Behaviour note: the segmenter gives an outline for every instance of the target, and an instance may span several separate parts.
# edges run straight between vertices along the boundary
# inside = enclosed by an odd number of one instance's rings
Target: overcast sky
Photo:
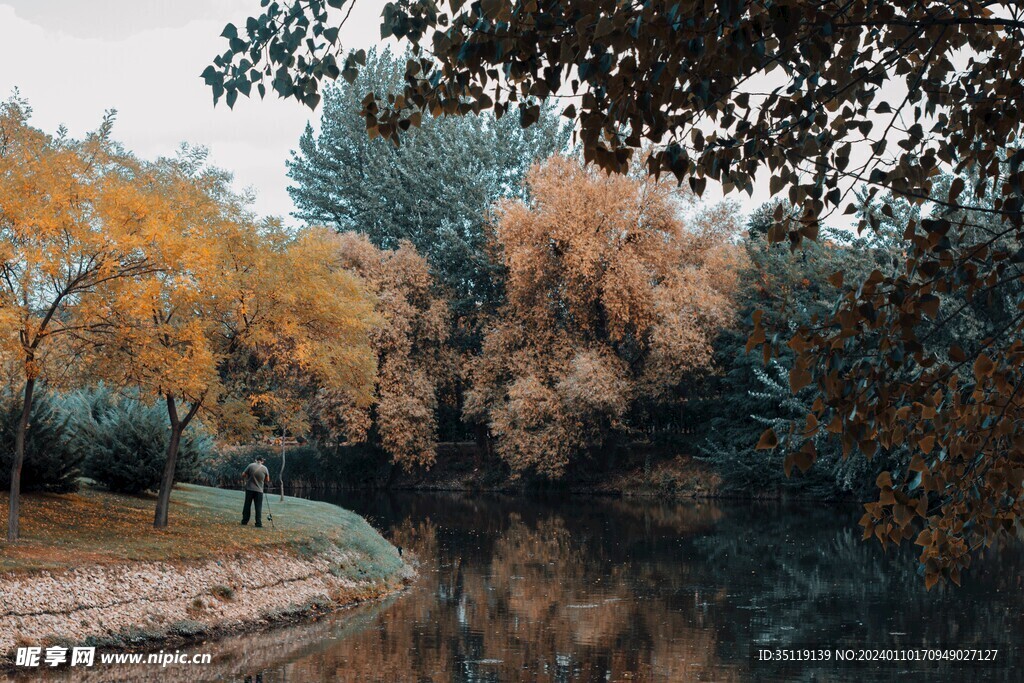
[[[50,133],[63,123],[77,137],[98,126],[106,109],[118,110],[115,137],[140,156],[152,158],[173,153],[182,141],[209,147],[214,163],[234,173],[239,188],[250,187],[257,191],[256,210],[262,214],[287,216],[294,208],[288,195],[285,162],[307,122],[319,117],[297,102],[269,96],[265,101],[240,99],[232,111],[223,104],[213,107],[211,93],[199,76],[212,57],[226,47],[219,35],[227,22],[243,24],[246,17],[259,11],[259,0],[0,0],[0,96],[5,100],[16,86],[34,109],[33,124]],[[371,47],[379,35],[378,2],[359,2],[342,35],[347,47]]]

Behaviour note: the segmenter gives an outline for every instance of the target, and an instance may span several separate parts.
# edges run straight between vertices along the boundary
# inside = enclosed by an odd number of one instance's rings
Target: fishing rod
[[[264,495],[264,498],[267,505],[267,518],[271,525],[271,528],[275,530],[274,521],[269,501],[271,497],[268,495]]]

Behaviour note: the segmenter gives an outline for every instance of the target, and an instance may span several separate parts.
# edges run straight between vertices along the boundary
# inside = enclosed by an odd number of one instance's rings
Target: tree
[[[407,56],[371,52],[360,75],[351,83],[325,89],[320,134],[307,127],[289,163],[289,176],[295,183],[289,190],[298,210],[296,216],[311,223],[364,233],[377,248],[394,249],[407,240],[426,258],[458,321],[466,345],[478,346],[478,317],[499,305],[502,279],[487,249],[489,209],[497,199],[523,196],[523,180],[531,164],[565,148],[570,133],[548,106],[543,108],[537,125],[525,130],[516,122],[487,115],[463,117],[435,117],[426,112],[398,147],[385,139],[369,137],[360,113],[365,92],[389,92],[400,86]]]
[[[911,455],[908,467],[882,472],[877,479],[879,494],[861,520],[866,538],[875,537],[884,544],[912,540],[922,547],[920,559],[927,587],[947,578],[958,584],[974,553],[1006,536],[1016,536],[1024,511],[1017,499],[1024,490],[1024,454],[1018,428],[1024,416],[1020,400],[1024,343],[1022,339],[1022,237],[988,199],[990,211],[933,209],[930,215],[911,203],[886,197],[865,207],[864,220],[885,230],[887,224],[903,235],[902,253],[889,268],[878,268],[861,281],[845,284],[842,271],[832,276],[842,295],[827,316],[797,329],[788,344],[797,354],[789,381],[794,391],[811,385],[819,395],[798,434],[825,429],[840,436],[846,456],[857,451],[872,459],[906,447]],[[974,179],[940,174],[934,179],[938,204]],[[806,470],[817,458],[816,450],[808,447],[792,457],[790,464]],[[787,434],[765,433],[766,444],[791,438]],[[761,330],[755,328],[753,342],[765,342]]]
[[[729,206],[718,206],[683,223],[683,196],[668,184],[635,177],[609,176],[584,169],[577,161],[557,157],[531,171],[528,178],[531,200],[506,202],[498,209],[497,248],[508,271],[507,300],[489,326],[467,398],[466,417],[485,421],[498,439],[498,453],[517,471],[530,470],[557,478],[575,455],[603,444],[609,435],[629,431],[629,416],[639,399],[670,402],[685,378],[709,367],[713,335],[731,316],[738,253],[730,241],[736,230],[735,215]]]
[[[813,381],[824,391],[807,428],[842,430],[849,446],[868,456],[910,436],[923,442],[921,460],[906,486],[880,477],[880,503],[864,520],[867,532],[894,541],[916,537],[925,547],[926,583],[957,577],[973,551],[1021,524],[1021,448],[1007,436],[1018,430],[1017,387],[1024,384],[1020,339],[1024,320],[1015,319],[982,344],[956,352],[964,358],[945,365],[928,345],[944,320],[932,317],[941,295],[956,289],[973,296],[1014,275],[1021,248],[993,248],[995,242],[1020,243],[1024,237],[1024,149],[1019,148],[1024,100],[1024,20],[1017,2],[867,2],[772,1],[615,3],[610,1],[441,3],[423,0],[385,6],[381,34],[405,40],[421,52],[407,64],[402,92],[367,97],[363,111],[369,131],[398,140],[421,110],[453,114],[518,108],[524,126],[537,117],[529,98],[575,96],[563,113],[577,121],[586,158],[607,169],[623,171],[646,141],[658,146],[647,162],[650,172],[670,172],[700,194],[710,177],[725,188],[752,191],[754,174],[768,168],[772,193],[787,195],[795,211],[776,215],[770,241],[816,239],[822,219],[839,210],[857,212],[851,193],[862,186],[872,200],[886,191],[922,210],[905,232],[900,272],[851,283],[839,312],[793,341],[802,356],[795,385]],[[363,56],[352,52],[339,64],[338,32],[331,14],[344,0],[273,3],[243,29],[225,27],[228,48],[202,74],[215,96],[232,103],[272,74],[275,92],[316,107],[321,79],[356,76]],[[932,470],[938,462],[954,462],[953,485]],[[973,380],[949,385],[961,367],[978,365]],[[879,225],[873,213],[860,220],[860,230]],[[894,373],[891,364],[911,366],[909,375]],[[815,454],[807,449],[798,462],[810,466]],[[770,342],[755,328],[753,344]],[[947,186],[943,171],[960,177]],[[860,345],[878,342],[878,353]]]
[[[65,409],[68,414],[72,448],[84,458],[83,471],[88,478],[112,491],[135,494],[156,488],[160,483],[165,463],[169,434],[166,407],[159,402],[144,403],[134,391],[120,397],[102,386],[95,389],[76,392],[65,398]],[[176,466],[176,478],[191,481],[197,473],[200,460],[209,457],[214,445],[210,434],[200,427],[182,434]]]
[[[805,438],[794,439],[776,451],[754,451],[760,436],[769,425],[778,433],[788,432],[791,423],[803,420],[819,393],[810,385],[792,395],[788,379],[796,353],[784,348],[765,365],[761,354],[744,348],[752,327],[751,315],[760,310],[760,323],[767,336],[788,340],[799,327],[828,314],[839,292],[827,279],[841,269],[854,281],[876,269],[891,267],[895,244],[884,235],[855,236],[847,231],[826,229],[818,242],[808,243],[794,252],[782,244],[768,245],[766,235],[778,202],[770,202],[754,210],[747,225],[747,234],[741,244],[746,256],[739,280],[736,318],[714,341],[716,366],[721,369],[696,390],[699,398],[689,403],[686,410],[697,425],[697,445],[723,478],[723,487],[749,495],[786,488],[803,495],[817,497],[856,496],[861,501],[873,488],[876,475],[906,460],[901,451],[872,460],[842,458],[837,436],[823,432],[810,435],[821,457],[812,470],[790,479],[782,466],[784,456],[803,447]]]
[[[24,465],[21,474],[20,491],[49,491],[61,494],[78,490],[83,455],[72,442],[74,426],[70,424],[70,412],[65,401],[48,393],[38,391],[34,393],[29,423],[32,427],[26,432]],[[9,487],[9,477],[17,428],[20,423],[23,407],[22,396],[3,392],[0,396],[0,486]]]
[[[139,180],[139,163],[117,148],[109,138],[114,115],[108,115],[100,129],[79,142],[61,132],[54,138],[29,125],[30,108],[15,96],[0,106],[0,297],[1,355],[15,363],[21,385],[21,414],[16,428],[11,473],[7,540],[18,540],[21,476],[35,388],[57,364],[51,354],[64,353],[61,365],[101,343],[110,325],[95,304],[100,291],[118,287],[155,269],[151,255],[156,220],[151,201]]]
[[[284,441],[286,436],[306,437],[315,422],[322,419],[319,396],[343,394],[351,410],[367,409],[374,401],[376,334],[382,322],[373,288],[343,255],[346,239],[320,227],[302,231],[298,240],[287,240],[273,257],[271,273],[258,269],[245,275],[261,287],[251,295],[265,311],[264,319],[254,318],[262,338],[243,344],[233,344],[221,370],[235,409],[245,413],[227,417],[250,427],[240,432],[243,439],[276,431],[281,437],[281,465],[278,473],[283,497],[286,460]],[[332,308],[333,302],[349,309],[349,317],[361,322],[359,335],[330,327],[330,320],[340,320],[341,310]],[[314,336],[303,332],[319,320],[326,325]],[[313,296],[326,298],[327,303],[317,302],[319,309],[312,305]],[[360,298],[358,307],[347,300]],[[281,285],[290,279],[292,287]],[[252,271],[247,264],[242,270]]]
[[[310,428],[310,424],[302,397],[305,388],[316,387],[316,381],[303,373],[287,372],[283,373],[276,367],[267,377],[270,390],[252,397],[250,402],[255,411],[267,419],[280,433],[280,448],[281,463],[278,470],[279,498],[282,503],[285,498],[285,481],[284,477],[287,464],[286,439],[290,433],[293,437],[301,437],[306,435]],[[247,385],[252,382],[248,378],[243,383]]]
[[[815,435],[828,431],[841,441],[843,458],[862,452],[871,462],[888,464],[877,476],[878,497],[861,520],[866,535],[887,543],[913,539],[924,548],[920,557],[927,587],[946,577],[958,583],[973,551],[1005,534],[1017,513],[1002,492],[1015,486],[1012,471],[1020,456],[995,428],[1000,419],[1013,415],[1014,391],[1001,394],[999,385],[981,391],[976,362],[987,363],[984,349],[1015,346],[1022,284],[1015,261],[998,256],[1020,251],[1019,238],[1000,229],[1001,218],[982,212],[956,217],[962,228],[924,248],[928,241],[914,236],[917,225],[934,225],[922,207],[888,194],[875,202],[863,192],[859,209],[865,223],[872,225],[888,256],[867,273],[838,269],[828,278],[839,299],[814,319],[803,321],[780,339],[788,348],[769,343],[767,326],[758,319],[748,346],[763,345],[766,355],[780,353],[793,356],[790,385],[793,392],[812,392],[815,398],[803,423],[787,430],[769,429],[762,436],[761,447],[780,445],[788,451],[784,467],[806,470],[820,458]],[[982,284],[969,284],[983,267],[961,262],[958,279],[949,283],[939,271],[957,260],[953,254],[991,249],[994,269]],[[939,174],[934,193],[943,198],[966,179]]]
[[[324,387],[316,397],[315,410],[323,429],[354,442],[372,441],[388,453],[394,462],[408,468],[416,465],[431,466],[436,459],[437,409],[441,394],[450,387],[454,373],[454,358],[449,344],[450,314],[447,302],[436,294],[426,261],[408,242],[400,242],[395,250],[377,249],[366,236],[346,232],[339,236],[334,253],[339,266],[357,274],[376,298],[379,324],[371,331],[371,345],[376,356],[378,373],[373,399],[369,403],[356,400],[350,392]]]
[[[177,159],[162,159],[152,167],[153,181],[172,210],[163,216],[163,232],[169,237],[161,252],[163,268],[143,280],[138,287],[106,301],[106,315],[117,324],[118,337],[102,361],[121,370],[124,381],[165,402],[170,431],[154,520],[155,528],[167,527],[170,496],[183,432],[203,407],[215,416],[219,406],[229,399],[224,374],[233,352],[244,348],[263,364],[300,366],[304,371],[350,389],[355,396],[364,396],[373,377],[373,364],[367,338],[373,307],[354,277],[334,267],[329,234],[311,229],[293,237],[271,221],[256,226],[242,198],[229,191],[230,176],[206,165],[204,152],[188,151]]]

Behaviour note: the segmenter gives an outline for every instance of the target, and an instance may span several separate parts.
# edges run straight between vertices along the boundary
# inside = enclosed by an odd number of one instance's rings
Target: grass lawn
[[[0,572],[16,572],[66,568],[87,564],[156,560],[182,560],[233,555],[260,546],[283,546],[301,552],[327,541],[363,554],[370,562],[370,569],[384,577],[402,563],[395,549],[356,514],[330,504],[289,497],[282,502],[277,494],[268,494],[263,504],[264,528],[240,527],[244,492],[182,484],[173,491],[168,529],[158,531],[152,527],[155,495],[135,496],[118,495],[85,486],[76,494],[29,494],[22,497],[21,541],[13,546],[0,539]],[[0,493],[0,530],[6,532],[8,496]],[[268,507],[274,516],[274,529],[266,518]]]

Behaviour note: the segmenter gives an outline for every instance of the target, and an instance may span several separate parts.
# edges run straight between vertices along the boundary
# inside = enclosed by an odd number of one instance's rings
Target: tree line
[[[505,463],[513,473],[558,478],[569,464],[617,439],[638,437],[656,416],[681,410],[684,384],[711,370],[713,336],[730,320],[742,251],[735,242],[743,229],[738,209],[730,204],[703,206],[692,192],[670,181],[648,179],[639,166],[629,176],[615,177],[585,168],[564,124],[550,108],[541,108],[536,126],[525,130],[515,121],[490,115],[460,118],[425,115],[399,146],[367,135],[360,114],[363,92],[393,88],[408,55],[373,51],[355,82],[326,90],[319,135],[307,128],[289,165],[297,217],[360,233],[372,244],[397,256],[410,247],[424,256],[433,283],[418,297],[406,296],[404,302],[420,301],[419,307],[386,312],[386,330],[418,328],[413,338],[400,340],[405,356],[420,356],[416,372],[388,359],[393,337],[379,337],[378,400],[356,425],[350,418],[328,440],[370,436],[399,464],[431,465],[438,440],[476,439]],[[396,427],[418,445],[414,451],[395,441]],[[398,404],[419,406],[403,410],[404,426],[392,421]],[[430,302],[426,291],[434,292],[447,306]],[[433,311],[428,328],[420,311]]]

